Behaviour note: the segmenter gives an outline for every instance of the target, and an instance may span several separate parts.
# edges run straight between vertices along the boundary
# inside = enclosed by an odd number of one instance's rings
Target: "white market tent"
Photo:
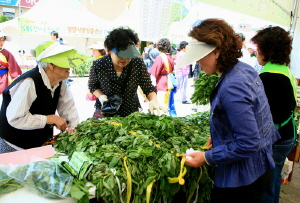
[[[24,49],[26,52],[42,41],[50,40],[50,32],[54,30],[58,31],[60,36],[70,44],[76,46],[81,52],[88,53],[86,47],[98,40],[103,40],[106,35],[108,30],[121,25],[127,25],[134,29],[139,35],[140,39],[144,41],[155,41],[162,37],[168,37],[172,42],[177,43],[182,40],[187,40],[188,38],[184,36],[188,31],[194,21],[210,17],[220,17],[230,21],[234,26],[238,26],[238,20],[246,24],[254,23],[259,27],[265,25],[269,22],[283,27],[290,30],[294,38],[291,59],[291,67],[296,77],[300,79],[300,64],[298,61],[300,54],[300,21],[296,20],[300,17],[299,0],[255,0],[249,1],[227,0],[130,0],[110,1],[110,9],[100,8],[101,4],[108,0],[98,0],[93,2],[101,11],[102,18],[100,18],[86,9],[80,1],[74,0],[40,0],[37,4],[23,15],[16,19],[9,21],[0,24],[0,29],[12,36],[13,41],[5,43],[9,50],[17,50]],[[186,17],[179,21],[174,21],[178,12],[183,6],[187,7],[190,12]],[[127,3],[126,9],[115,9],[120,12],[119,16],[111,9],[121,7]],[[114,12],[114,19],[109,21],[104,16],[108,15]],[[209,9],[203,10],[203,4],[212,6]],[[220,11],[227,8],[227,13]],[[244,17],[240,14],[248,15],[248,17]]]
[[[300,37],[300,21],[298,20],[300,16],[299,1],[299,0],[294,1],[296,2],[294,10],[294,17],[292,21],[291,31],[293,38],[293,46],[292,44],[293,49],[291,55],[291,62],[290,66],[296,78],[300,78]]]
[[[225,19],[236,28],[241,23],[256,25],[258,29],[271,24],[283,27],[284,29],[289,30],[293,38],[293,49],[291,55],[291,60],[290,67],[296,78],[300,78],[300,21],[298,20],[300,17],[300,10],[299,8],[300,4],[299,0],[255,0],[249,1],[227,0],[195,0],[192,6],[189,0],[181,0],[186,5],[190,5],[190,12],[186,17],[194,20],[217,17]],[[184,19],[180,22],[177,22],[172,25],[167,35],[170,38],[175,37],[174,40],[176,40],[176,37],[182,40],[187,40],[182,36],[188,32],[180,28],[188,27],[193,24],[188,19]],[[205,3],[206,5],[206,9],[201,9]],[[227,8],[227,13],[223,10]],[[189,17],[194,16],[193,19]]]
[[[290,67],[296,78],[300,78],[300,27],[300,21],[298,20],[300,16],[300,10],[299,8],[300,4],[299,0],[274,0],[274,2],[278,4],[283,10],[285,12],[290,15],[290,32],[293,38],[293,43],[292,45],[293,49],[291,55],[291,60]]]
[[[98,17],[86,9],[79,1],[69,0],[40,0],[36,5],[24,14],[17,18],[0,24],[0,29],[11,37],[12,41],[5,44],[6,46],[10,46],[10,50],[19,50],[23,49],[27,52],[43,41],[50,40],[50,32],[54,30],[58,32],[60,37],[67,41],[69,45],[75,46],[82,52],[86,53],[86,47],[95,42],[105,37],[108,30],[112,28],[112,24],[111,22]]]

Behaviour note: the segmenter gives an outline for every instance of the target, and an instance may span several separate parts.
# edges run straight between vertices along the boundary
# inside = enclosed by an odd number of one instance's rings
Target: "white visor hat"
[[[1,30],[0,31],[0,37],[5,37],[6,39],[6,41],[11,41],[11,40],[10,36],[9,36]]]
[[[102,41],[99,41],[95,43],[88,47],[88,49],[94,49],[101,50],[105,49],[104,44]]]
[[[176,63],[175,68],[183,67],[188,65],[192,64],[197,61],[204,57],[214,50],[217,47],[214,45],[209,45],[203,42],[201,42],[195,39],[191,39],[193,40],[190,40],[188,45],[189,45],[187,50],[183,55],[181,59]]]

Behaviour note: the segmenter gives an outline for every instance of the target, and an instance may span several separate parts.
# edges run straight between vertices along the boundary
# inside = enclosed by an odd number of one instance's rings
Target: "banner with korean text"
[[[42,21],[35,21],[23,18],[19,18],[19,24],[21,33],[28,34],[46,35],[50,35],[50,32],[54,30],[58,32],[61,36],[79,37],[94,38],[104,38],[107,34],[109,30],[108,28],[106,29],[102,26],[101,28],[94,25],[87,25],[89,24],[81,25],[77,24],[61,25],[61,24]]]

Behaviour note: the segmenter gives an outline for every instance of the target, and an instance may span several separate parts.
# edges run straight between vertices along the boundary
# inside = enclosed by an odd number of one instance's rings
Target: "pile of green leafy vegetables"
[[[210,95],[213,89],[217,83],[219,79],[219,75],[216,73],[211,74],[209,75],[201,71],[198,76],[198,77],[193,86],[195,87],[195,90],[191,98],[192,103],[194,103],[198,105],[205,105],[210,103]]]
[[[74,151],[85,152],[95,165],[85,180],[75,180],[82,182],[76,185],[84,185],[88,180],[96,185],[96,199],[102,199],[108,203],[130,202],[134,203],[145,202],[172,202],[174,196],[179,190],[184,192],[188,202],[194,202],[196,198],[198,202],[209,202],[209,196],[212,185],[211,172],[213,169],[206,165],[199,168],[192,168],[183,164],[182,159],[178,154],[184,154],[187,149],[202,150],[201,147],[206,144],[209,134],[209,112],[199,113],[182,118],[180,117],[171,117],[164,115],[158,116],[137,112],[125,117],[110,117],[99,120],[89,119],[80,123],[76,128],[76,132],[70,135],[66,133],[60,134],[54,145],[56,151],[62,152],[70,157]],[[79,188],[70,195],[82,202],[88,202],[80,196],[88,197],[87,194]]]

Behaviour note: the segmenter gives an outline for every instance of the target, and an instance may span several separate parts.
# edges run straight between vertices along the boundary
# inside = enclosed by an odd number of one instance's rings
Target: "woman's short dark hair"
[[[179,47],[180,51],[181,50],[185,48],[187,48],[185,47],[189,44],[187,43],[189,42],[184,41],[180,42]]]
[[[242,40],[240,36],[234,32],[233,28],[225,21],[221,19],[207,19],[202,21],[197,25],[189,32],[189,36],[200,41],[210,45],[216,45],[216,50],[220,50],[220,54],[217,60],[217,67],[218,71],[222,73],[228,69],[231,65],[236,64],[238,60],[242,55],[241,48],[242,50]]]
[[[291,37],[289,32],[278,26],[270,26],[268,27],[258,31],[256,35],[252,37],[251,41],[256,44],[259,51],[259,54],[264,56],[264,61],[266,62],[270,61],[272,63],[283,65],[288,65],[290,62],[290,55],[292,48],[292,37]]]
[[[157,45],[157,49],[162,52],[165,53],[171,53],[171,51],[172,47],[170,42],[168,38],[162,38],[158,41]]]
[[[104,44],[107,49],[108,50],[112,50],[113,48],[117,48],[121,50],[125,50],[127,47],[129,42],[132,41],[136,46],[139,42],[139,39],[137,33],[135,33],[132,29],[128,28],[121,27],[114,29],[111,31],[109,33],[106,37],[104,43]]]

